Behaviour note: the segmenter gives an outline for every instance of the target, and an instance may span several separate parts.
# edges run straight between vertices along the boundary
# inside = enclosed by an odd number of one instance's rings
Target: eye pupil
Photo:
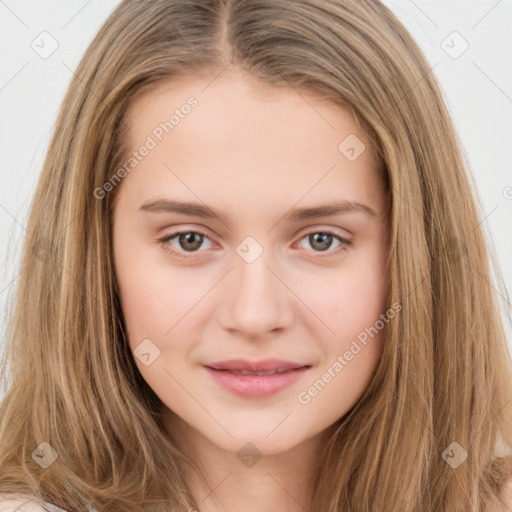
[[[198,249],[201,245],[203,240],[203,236],[199,233],[191,232],[186,233],[181,233],[179,236],[179,241],[180,245],[184,250],[189,251],[193,251]],[[197,235],[198,240],[194,244],[194,239]],[[189,244],[193,245],[191,248]]]
[[[321,251],[327,250],[330,246],[332,241],[332,235],[325,233],[315,233],[310,235],[309,235],[311,246],[315,248],[315,244],[319,243],[316,248]]]

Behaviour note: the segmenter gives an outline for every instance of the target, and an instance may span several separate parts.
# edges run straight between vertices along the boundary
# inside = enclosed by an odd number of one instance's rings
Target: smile
[[[245,397],[266,397],[280,392],[300,380],[310,368],[309,366],[303,366],[298,368],[261,371],[237,370],[222,370],[209,367],[205,367],[212,379],[220,386],[234,394]]]

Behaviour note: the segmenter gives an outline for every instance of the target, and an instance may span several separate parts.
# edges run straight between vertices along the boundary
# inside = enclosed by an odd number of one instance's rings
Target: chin
[[[273,439],[267,438],[265,433],[262,432],[257,435],[252,435],[243,434],[228,439],[225,437],[222,439],[209,439],[222,449],[235,453],[238,457],[243,459],[245,455],[255,455],[256,457],[264,455],[274,455],[283,453],[293,448],[304,440],[299,438],[295,439],[288,436],[281,437],[277,436]]]
[[[231,436],[224,431],[209,432],[203,431],[203,435],[208,438],[210,442],[222,449],[238,454],[242,450],[250,451],[254,445],[257,452],[263,455],[270,455],[282,453],[292,449],[317,434],[317,432],[310,433],[302,431],[294,431],[289,428],[286,428],[285,423],[289,420],[281,418],[282,424],[278,422],[273,422],[271,427],[266,424],[256,425],[248,421],[245,425],[236,428],[232,426],[227,428]],[[289,419],[293,416],[292,412]]]

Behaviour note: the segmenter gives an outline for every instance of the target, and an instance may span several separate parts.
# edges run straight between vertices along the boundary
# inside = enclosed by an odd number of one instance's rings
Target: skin
[[[390,307],[385,300],[389,289],[386,267],[386,199],[369,140],[351,113],[311,92],[266,85],[238,73],[225,72],[216,78],[196,75],[165,83],[137,98],[126,115],[132,149],[139,148],[158,125],[193,95],[199,104],[123,178],[115,202],[113,233],[114,263],[131,350],[149,338],[150,353],[159,355],[147,366],[134,357],[144,379],[165,404],[167,430],[185,452],[197,460],[209,484],[205,483],[191,468],[183,468],[202,512],[243,510],[248,511],[302,511],[307,483],[322,444],[337,422],[360,399],[375,372],[383,350],[383,330],[373,337],[308,404],[298,402],[298,394],[308,390],[350,347],[352,342]],[[258,398],[237,396],[216,383],[202,365],[233,358],[260,359],[273,357],[312,365],[299,381],[276,394]],[[356,211],[292,222],[283,217],[293,209],[328,204],[342,199],[356,201],[375,210],[375,216]],[[226,215],[223,221],[170,212],[139,211],[141,205],[157,198],[196,202]],[[339,143],[352,133],[367,147],[353,162],[338,150]],[[264,251],[250,264],[236,250],[247,236],[252,236]],[[236,453],[250,441],[263,456],[251,467],[241,462]],[[177,237],[162,243],[158,239],[179,231],[205,233],[192,239],[193,250]],[[334,232],[326,250],[308,234]],[[336,236],[353,241],[351,246],[343,246]],[[165,250],[166,246],[178,252],[173,254]]]

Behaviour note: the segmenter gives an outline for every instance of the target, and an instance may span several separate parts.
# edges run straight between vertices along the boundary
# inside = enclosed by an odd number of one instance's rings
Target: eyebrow
[[[289,211],[284,217],[288,222],[295,222],[315,218],[347,213],[352,213],[356,212],[365,214],[373,217],[377,217],[377,213],[370,207],[364,204],[354,201],[343,200],[338,202],[306,208],[295,208]],[[211,219],[227,223],[227,218],[224,212],[218,213],[206,206],[196,203],[176,201],[164,199],[159,199],[143,204],[138,211],[158,213],[164,212],[184,214],[185,215]]]

